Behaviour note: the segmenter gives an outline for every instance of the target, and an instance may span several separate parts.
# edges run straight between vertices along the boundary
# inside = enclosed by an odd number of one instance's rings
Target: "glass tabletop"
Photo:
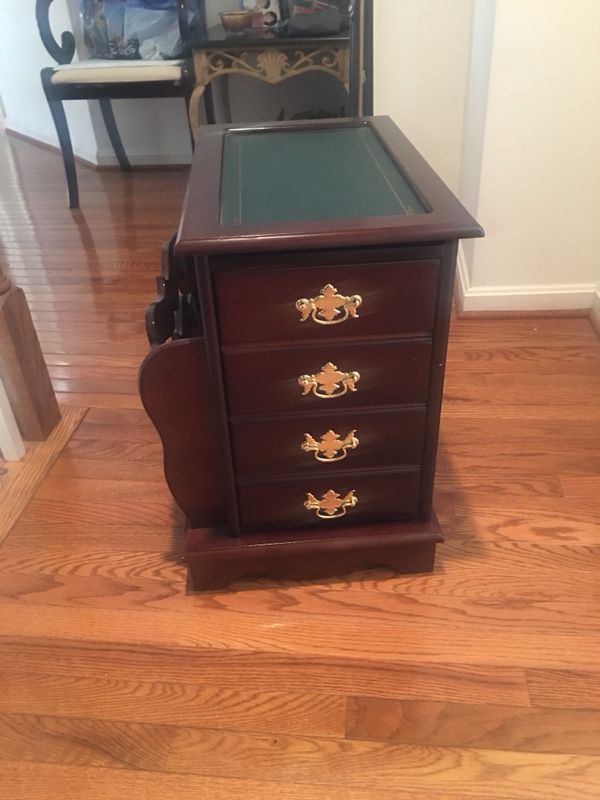
[[[222,225],[255,225],[305,221],[412,215],[427,211],[370,126],[361,126],[318,129],[261,131],[255,132],[232,131],[225,134],[222,167],[220,221]]]

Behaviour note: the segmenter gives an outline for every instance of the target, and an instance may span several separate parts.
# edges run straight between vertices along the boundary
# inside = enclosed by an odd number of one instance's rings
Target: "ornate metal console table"
[[[244,37],[227,36],[220,25],[208,31],[206,39],[192,44],[195,75],[195,86],[190,99],[189,108],[190,124],[195,137],[198,131],[198,118],[200,102],[207,87],[214,78],[236,74],[247,75],[271,84],[277,84],[290,78],[309,72],[316,71],[329,74],[339,81],[350,92],[350,36],[342,35],[334,37],[304,38],[280,38],[267,31],[256,31]],[[350,113],[359,115],[362,111],[350,97]]]

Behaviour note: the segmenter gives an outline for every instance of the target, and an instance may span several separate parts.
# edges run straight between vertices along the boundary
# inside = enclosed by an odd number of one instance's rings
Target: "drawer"
[[[429,379],[431,342],[427,340],[418,341],[369,344],[342,344],[334,342],[328,346],[229,353],[223,356],[224,375],[230,415],[280,411],[320,411],[333,413],[336,408],[354,408],[383,405],[417,404],[426,402]],[[306,376],[303,386],[298,383],[301,376]],[[355,372],[361,376],[355,382]]]
[[[394,472],[382,474],[363,473],[349,477],[347,473],[342,477],[308,477],[300,479],[243,484],[238,486],[238,497],[242,529],[246,531],[274,528],[301,527],[320,527],[326,529],[339,524],[345,525],[413,519],[418,518],[420,473],[416,470],[408,472]],[[314,508],[306,508],[304,503],[314,501]],[[356,505],[350,506],[352,495],[357,500]],[[325,509],[333,511],[334,515],[330,516]],[[349,504],[345,508],[343,502],[345,498]]]
[[[306,473],[316,476],[325,471],[367,468],[419,465],[422,458],[426,412],[425,408],[411,408],[380,412],[368,412],[336,413],[335,409],[323,414],[297,417],[293,419],[243,422],[231,424],[232,441],[236,471],[240,478],[255,478],[259,476]]]
[[[417,260],[343,266],[298,268],[280,268],[218,271],[215,275],[216,294],[221,342],[228,343],[293,340],[328,339],[351,336],[361,338],[373,335],[420,333],[432,331],[435,314],[439,261],[435,259]],[[302,300],[310,301],[301,305],[302,311],[295,304]],[[362,302],[352,300],[357,294]]]

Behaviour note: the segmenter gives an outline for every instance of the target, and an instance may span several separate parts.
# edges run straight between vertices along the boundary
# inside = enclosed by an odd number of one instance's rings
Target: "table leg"
[[[230,90],[229,75],[222,75],[219,84],[219,92],[225,123],[232,123],[232,117],[230,101]]]
[[[196,140],[199,126],[199,113],[200,101],[206,89],[206,84],[196,84],[196,85],[191,95],[189,105],[189,112],[190,126],[194,140]]]

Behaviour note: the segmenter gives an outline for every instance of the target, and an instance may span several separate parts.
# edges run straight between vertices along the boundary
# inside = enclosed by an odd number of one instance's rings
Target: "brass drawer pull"
[[[360,374],[356,371],[344,373],[338,370],[337,366],[330,362],[324,365],[319,373],[312,375],[303,375],[298,378],[298,382],[303,389],[303,394],[307,395],[312,391],[314,395],[322,399],[329,399],[343,396],[349,391],[356,392],[356,384],[360,379]]]
[[[308,433],[305,434],[305,441],[301,444],[302,450],[307,453],[313,452],[316,460],[325,463],[329,463],[345,459],[348,455],[347,450],[358,448],[359,442],[355,435],[356,431],[352,431],[343,439],[331,429],[321,436],[319,443]]]
[[[356,312],[363,302],[361,295],[344,296],[339,294],[337,289],[332,284],[327,284],[318,296],[310,299],[304,298],[298,300],[295,305],[301,316],[300,322],[305,322],[310,318],[319,325],[335,325],[346,321],[350,316],[356,318],[360,315]]]
[[[345,516],[348,508],[354,508],[358,503],[358,499],[355,493],[355,489],[351,491],[343,498],[337,493],[332,490],[328,490],[319,501],[312,493],[307,492],[307,498],[303,505],[307,510],[316,511],[316,516],[322,519],[327,520],[339,518]]]

